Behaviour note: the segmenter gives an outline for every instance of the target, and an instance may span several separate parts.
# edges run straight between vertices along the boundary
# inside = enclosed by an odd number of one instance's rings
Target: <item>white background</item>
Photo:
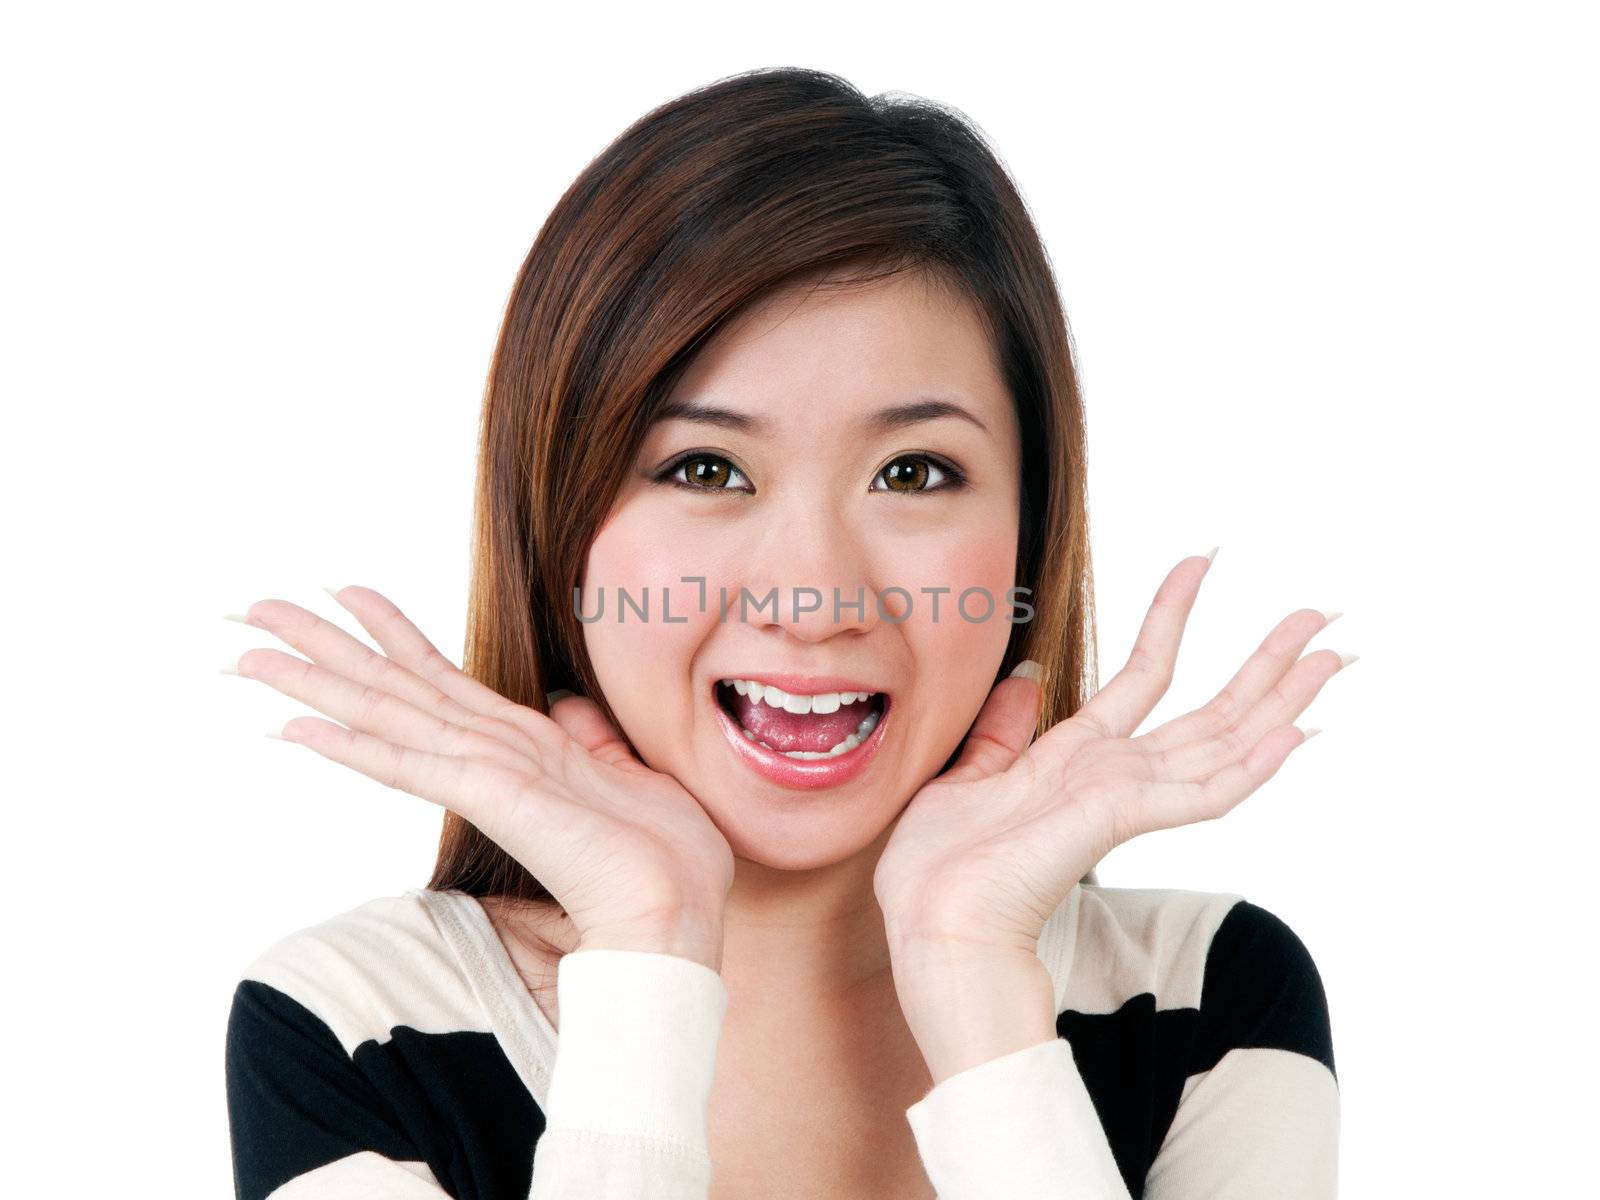
[[[265,597],[287,598],[358,628],[320,587],[357,582],[381,589],[459,659],[477,408],[512,275],[551,205],[586,163],[635,117],[689,88],[753,66],[802,65],[835,70],[870,94],[900,89],[955,105],[991,136],[1026,194],[1060,277],[1086,387],[1103,680],[1120,667],[1159,579],[1181,557],[1221,544],[1156,724],[1208,700],[1279,618],[1304,604],[1347,613],[1313,644],[1361,654],[1302,719],[1326,730],[1224,821],[1139,838],[1101,864],[1102,884],[1235,891],[1283,916],[1313,951],[1329,994],[1343,1107],[1342,1185],[1345,1196],[1537,1194],[1560,1186],[1586,1146],[1593,1112],[1593,935],[1596,367],[1596,39],[1575,5],[1221,5],[1034,7],[664,6],[577,18],[518,5],[18,5],[0,32],[6,215],[3,236],[6,764],[10,977],[5,994],[13,1190],[104,1194],[93,1173],[127,1170],[118,1193],[223,1196],[230,1187],[221,1055],[228,1002],[240,967],[283,933],[427,880],[441,813],[265,733],[306,708],[218,669],[271,637],[220,618]]]

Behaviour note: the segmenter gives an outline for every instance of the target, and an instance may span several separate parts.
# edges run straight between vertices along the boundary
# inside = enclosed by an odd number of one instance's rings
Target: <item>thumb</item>
[[[1008,769],[1031,743],[1036,729],[1042,696],[1040,684],[1042,665],[1033,660],[1025,660],[992,690],[969,732],[960,757],[943,778],[968,779],[986,777]]]
[[[627,742],[594,701],[562,689],[547,695],[547,706],[550,718],[597,760],[613,765],[638,761]]]

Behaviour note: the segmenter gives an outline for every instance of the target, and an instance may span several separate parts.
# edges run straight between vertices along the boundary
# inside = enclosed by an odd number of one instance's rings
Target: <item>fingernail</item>
[[[276,731],[268,731],[264,736],[277,740],[288,740],[290,739],[283,738],[280,732]]]
[[[1321,727],[1314,727],[1304,731],[1304,740],[1308,740],[1323,731]]]
[[[559,689],[546,694],[547,708],[552,707],[557,701],[576,694],[569,690]]]
[[[324,590],[337,599],[339,590],[342,590],[342,587],[333,587],[324,585]],[[345,587],[350,585],[341,585]]]
[[[222,615],[226,619],[249,625],[255,628],[259,628],[259,625],[244,614],[232,613],[226,613]]]
[[[1038,682],[1042,677],[1043,671],[1042,664],[1032,659],[1022,661],[1016,665],[1010,674],[1011,677],[1026,678]]]
[[[1361,656],[1354,654],[1340,654],[1341,668],[1347,666],[1356,661]]]
[[[1329,610],[1321,612],[1325,619],[1325,625],[1334,621],[1344,614],[1342,611]]]
[[[1220,548],[1220,545],[1213,547],[1211,551],[1205,556],[1207,558],[1208,564],[1214,561],[1215,556]]]
[[[241,672],[237,670],[236,666],[232,665],[228,665],[220,669],[220,673],[238,676],[242,676]]]

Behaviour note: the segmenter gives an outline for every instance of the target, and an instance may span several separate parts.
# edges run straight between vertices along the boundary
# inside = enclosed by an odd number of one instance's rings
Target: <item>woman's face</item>
[[[587,647],[604,693],[626,734],[650,768],[675,777],[699,800],[738,856],[778,868],[805,869],[842,861],[875,840],[960,743],[989,692],[1008,643],[1018,533],[1020,452],[1017,417],[975,310],[917,274],[848,289],[791,289],[724,329],[700,351],[670,398],[669,414],[652,426],[587,560],[581,611]]]

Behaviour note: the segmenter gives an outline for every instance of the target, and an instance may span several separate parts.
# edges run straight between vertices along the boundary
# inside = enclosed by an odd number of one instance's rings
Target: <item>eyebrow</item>
[[[965,419],[988,435],[988,427],[962,404],[940,397],[919,397],[910,401],[885,407],[860,417],[857,423],[864,432],[887,432],[942,418]],[[714,426],[748,434],[758,434],[767,430],[771,424],[767,419],[721,407],[676,400],[667,403],[656,414],[656,421],[681,420]]]

